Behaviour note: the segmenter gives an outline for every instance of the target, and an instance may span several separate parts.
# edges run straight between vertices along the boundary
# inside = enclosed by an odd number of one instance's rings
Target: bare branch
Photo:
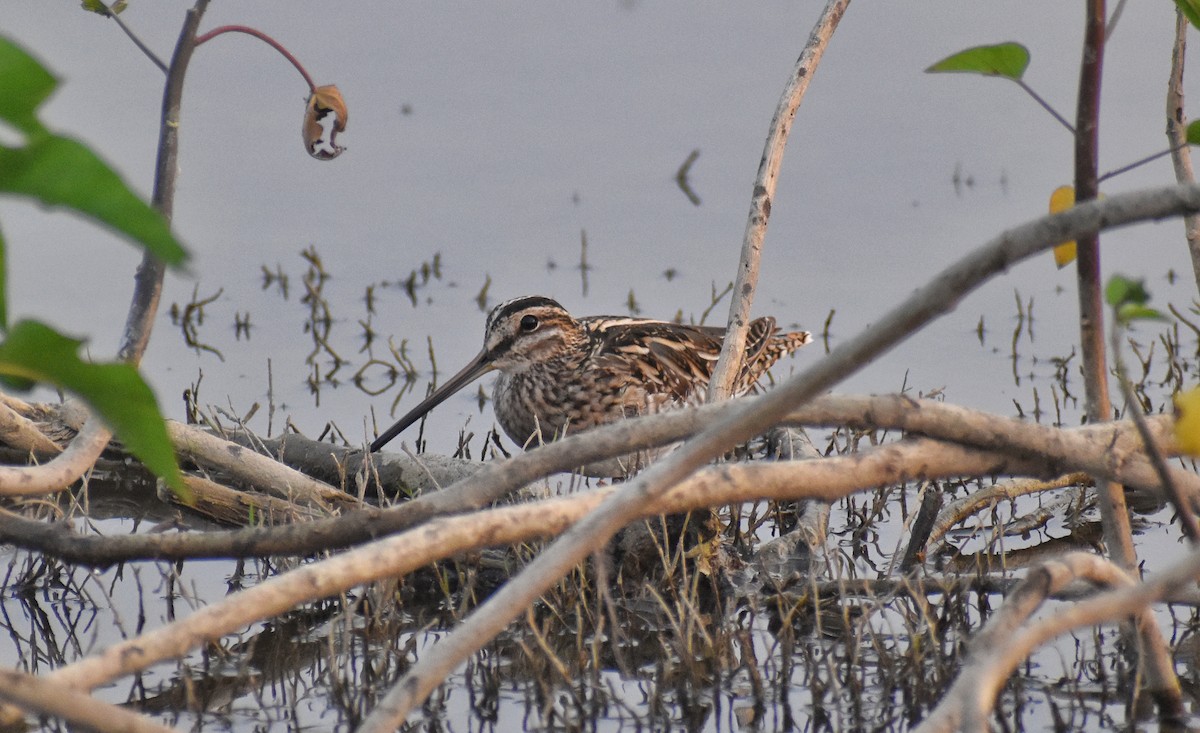
[[[220,438],[198,428],[174,421],[167,421],[168,432],[172,442],[181,454],[203,465],[225,471],[240,480],[290,501],[299,501],[326,508],[354,508],[362,506],[354,497],[339,489],[312,478],[271,458]]]
[[[947,506],[938,514],[927,541],[926,552],[941,545],[947,532],[954,526],[964,521],[973,514],[1003,501],[1011,501],[1022,496],[1074,486],[1089,480],[1089,473],[1072,473],[1049,481],[1024,479],[1006,481],[960,498]]]
[[[119,13],[115,12],[102,0],[97,0],[98,4],[104,8],[106,17],[112,19],[142,53],[146,56],[165,74],[168,72],[168,67],[123,21],[120,17]]]
[[[169,222],[172,218],[178,166],[178,144],[184,77],[194,49],[194,37],[209,0],[197,0],[193,9],[189,10],[182,28],[167,75],[161,114],[159,140],[152,203]],[[144,256],[135,276],[135,286],[127,316],[123,338],[118,352],[119,358],[134,364],[139,363],[147,347],[161,295],[164,264],[148,251]]]
[[[75,438],[67,449],[46,464],[26,467],[0,466],[0,496],[34,496],[65,490],[91,468],[110,440],[111,434],[95,417],[88,419],[83,429]]]
[[[420,527],[349,551],[318,563],[305,565],[223,599],[183,619],[114,646],[51,674],[49,678],[85,690],[158,662],[179,656],[205,641],[211,641],[304,603],[331,596],[363,583],[400,576],[429,563],[471,550],[548,538],[563,532],[618,492],[609,488],[433,520]],[[925,440],[888,445],[859,456],[832,459],[731,464],[707,469],[644,507],[638,516],[651,516],[756,499],[790,499],[813,497],[831,501],[865,487],[895,481],[915,465],[922,465],[928,477],[994,470],[1034,468],[1001,456],[981,456],[969,450]]]
[[[753,189],[749,217],[746,225],[724,341],[719,359],[709,383],[709,400],[715,401],[731,396],[735,378],[740,369],[754,293],[758,278],[762,248],[783,155],[796,113],[831,37],[849,4],[849,0],[828,0],[785,86],[770,126],[764,150]]]
[[[293,525],[214,532],[139,534],[99,537],[80,534],[62,524],[49,524],[0,511],[0,541],[45,553],[66,561],[101,566],[128,560],[208,558],[307,554],[346,547],[411,528],[441,514],[477,510],[543,477],[570,469],[580,460],[591,461],[630,451],[630,447],[649,448],[680,440],[730,412],[735,406],[769,398],[759,397],[632,419],[557,441],[502,462],[478,464],[476,474],[453,485],[386,509],[366,508],[336,517]],[[946,440],[963,440],[970,446],[992,452],[976,452],[979,462],[960,465],[955,476],[1022,471],[1050,477],[1075,468],[1120,479],[1129,486],[1158,491],[1157,475],[1139,451],[1140,443],[1130,422],[1119,422],[1062,431],[931,401],[895,396],[837,396],[824,396],[784,417],[784,422],[796,425],[897,429]],[[329,470],[313,460],[318,451],[306,449],[311,441],[292,435],[271,442],[281,456],[307,471]],[[361,471],[364,452],[322,444],[325,462],[340,462],[351,472]],[[1169,416],[1155,416],[1148,421],[1158,447],[1166,454],[1177,454]],[[865,477],[863,487],[919,477],[919,472],[904,464],[897,473]],[[1200,477],[1173,468],[1176,482],[1199,505]],[[300,440],[300,452],[288,446]]]
[[[1156,621],[1149,608],[1177,586],[1192,582],[1200,570],[1200,552],[1192,551],[1185,560],[1144,582],[1138,583],[1116,565],[1097,556],[1084,553],[1071,553],[1034,571],[1012,591],[999,611],[973,640],[968,662],[940,704],[916,730],[920,733],[960,730],[986,730],[986,718],[1007,678],[1040,645],[1073,628],[1120,621],[1135,615],[1143,648],[1165,645]],[[1066,608],[1056,608],[1055,613],[1029,625],[1027,621],[1045,600],[1077,579],[1117,589]],[[1164,671],[1151,673],[1153,691],[1168,708],[1178,707],[1180,696],[1179,684],[1169,666]]]
[[[119,731],[133,733],[171,733],[172,729],[157,723],[146,717],[114,705],[103,702],[85,693],[79,692],[64,684],[10,670],[0,670],[0,700],[14,704],[26,710],[42,714],[55,716],[75,725],[103,733]]]

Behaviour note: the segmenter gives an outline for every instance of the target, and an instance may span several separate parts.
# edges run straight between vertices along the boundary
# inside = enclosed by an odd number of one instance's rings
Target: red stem
[[[313,80],[301,63],[281,44],[268,35],[256,29],[247,26],[237,25],[227,25],[218,27],[196,37],[194,46],[199,46],[217,36],[225,33],[236,32],[247,34],[259,39],[270,45],[288,60],[302,76],[310,88],[310,93],[315,93],[316,86]]]

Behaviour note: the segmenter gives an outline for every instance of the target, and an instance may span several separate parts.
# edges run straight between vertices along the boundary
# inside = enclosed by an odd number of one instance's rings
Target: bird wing
[[[688,401],[705,389],[719,353],[724,329],[712,327],[697,327],[652,320],[616,317],[587,318],[585,324],[592,342],[594,364],[599,368],[625,373],[634,381],[643,385],[649,393],[668,393],[677,401]]]
[[[694,402],[702,400],[721,350],[725,329],[711,326],[694,326],[662,321],[615,316],[597,316],[581,320],[592,343],[592,362],[595,367],[626,378],[631,386],[640,384],[646,394],[668,393],[674,401]],[[808,334],[792,334],[787,338],[781,338],[774,318],[768,316],[755,319],[749,325],[742,365],[733,390],[740,394],[754,389],[758,380],[781,357],[809,340]]]

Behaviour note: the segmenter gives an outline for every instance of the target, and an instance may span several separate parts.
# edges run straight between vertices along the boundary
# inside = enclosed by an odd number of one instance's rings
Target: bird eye
[[[537,317],[530,314],[523,317],[520,322],[520,327],[522,331],[527,333],[532,332],[537,329],[539,325],[539,321]]]

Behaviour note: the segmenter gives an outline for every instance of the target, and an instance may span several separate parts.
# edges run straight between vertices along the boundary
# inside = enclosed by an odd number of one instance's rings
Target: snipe
[[[486,318],[484,349],[466,366],[383,433],[370,446],[374,453],[444,400],[480,376],[495,369],[501,372],[493,391],[495,417],[510,438],[525,447],[535,436],[549,440],[563,434],[676,405],[702,402],[726,329],[683,325],[670,322],[615,316],[572,317],[558,302],[542,296],[525,296],[497,305]],[[753,389],[759,379],[779,358],[812,341],[809,332],[780,333],[773,318],[763,316],[750,324],[743,366],[734,391],[740,395]]]

